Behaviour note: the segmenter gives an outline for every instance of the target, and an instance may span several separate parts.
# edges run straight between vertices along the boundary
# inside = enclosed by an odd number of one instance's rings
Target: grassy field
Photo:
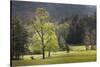
[[[45,64],[55,64],[66,63],[70,63],[83,62],[89,62],[96,61],[96,51],[94,50],[84,51],[86,50],[82,50],[78,51],[71,51],[70,53],[66,53],[66,51],[52,52],[51,57],[45,57],[47,58],[43,60],[42,58],[41,60],[42,56],[43,55],[32,55],[34,56],[35,59],[33,60],[30,59],[30,56],[33,56],[31,55],[26,55],[24,56],[24,60],[12,60],[12,65],[15,66],[22,66],[26,65],[24,66],[33,65],[38,65],[42,64],[40,65]]]

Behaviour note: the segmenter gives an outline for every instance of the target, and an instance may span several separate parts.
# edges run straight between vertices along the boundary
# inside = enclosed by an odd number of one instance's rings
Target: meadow
[[[12,66],[25,66],[36,65],[51,64],[57,64],[66,63],[70,63],[85,62],[92,62],[96,61],[96,50],[87,50],[89,51],[84,50],[84,46],[74,46],[76,47],[71,47],[75,50],[71,50],[70,53],[68,53],[65,51],[61,51],[53,52],[51,53],[51,57],[47,57],[47,51],[46,54],[46,58],[44,59],[42,59],[42,54],[38,55],[24,55],[24,59],[22,60],[12,60]],[[33,56],[35,58],[33,60],[29,57]],[[79,48],[79,49],[75,49],[78,48]],[[81,51],[80,49],[81,48]]]

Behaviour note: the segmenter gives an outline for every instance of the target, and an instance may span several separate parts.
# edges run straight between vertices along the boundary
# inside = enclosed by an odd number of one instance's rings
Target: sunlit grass
[[[69,63],[82,62],[87,62],[96,61],[96,51],[95,50],[91,50],[87,51],[83,50],[85,51],[71,51],[70,53],[66,53],[66,51],[52,52],[52,53],[51,57],[47,57],[47,51],[46,54],[46,59],[43,60],[42,57],[42,55],[33,55],[34,57],[36,59],[32,60],[31,61],[30,56],[33,56],[31,55],[26,55],[24,56],[24,60],[13,60],[12,63],[13,66],[22,66],[26,65],[24,66],[29,65],[34,65],[47,64],[52,64],[65,63]]]

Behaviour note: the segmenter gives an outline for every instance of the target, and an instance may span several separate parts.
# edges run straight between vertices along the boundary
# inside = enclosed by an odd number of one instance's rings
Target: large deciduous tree
[[[50,23],[49,16],[48,12],[43,8],[37,8],[35,13],[35,17],[34,20],[32,20],[31,24],[33,28],[33,31],[36,31],[32,34],[35,35],[33,38],[33,40],[36,36],[37,37],[37,40],[36,41],[42,46],[40,46],[42,49],[43,59],[45,59],[45,50],[47,50],[47,49],[50,50],[54,47],[50,47],[54,44],[55,41],[56,43],[55,39],[56,41],[55,37],[52,36],[57,36],[55,34],[55,30],[53,30],[54,27],[52,23]],[[53,41],[54,39],[54,43]],[[49,35],[50,34],[52,35]],[[34,43],[35,43],[35,42],[34,41]],[[33,45],[34,45],[34,44],[33,43]],[[50,48],[51,49],[49,49],[49,48]]]
[[[58,48],[58,44],[57,37],[55,33],[55,28],[53,23],[45,23],[44,26],[45,29],[43,30],[45,31],[44,35],[44,39],[45,51],[48,51],[48,57],[52,56],[51,55],[51,51],[56,51]],[[42,45],[41,44],[41,40],[40,36],[36,33],[35,32],[31,38],[30,42],[31,40],[29,48],[30,50],[31,51],[35,54],[40,54],[41,52]],[[34,30],[32,31],[34,32]]]

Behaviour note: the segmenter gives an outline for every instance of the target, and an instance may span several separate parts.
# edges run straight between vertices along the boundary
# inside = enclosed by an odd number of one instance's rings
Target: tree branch
[[[34,24],[34,23],[33,21],[33,26],[35,30],[38,34],[40,37],[41,39],[42,37],[38,30]]]

